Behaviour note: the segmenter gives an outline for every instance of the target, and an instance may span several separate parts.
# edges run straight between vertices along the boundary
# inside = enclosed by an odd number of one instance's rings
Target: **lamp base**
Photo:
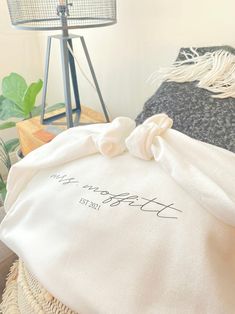
[[[80,98],[79,94],[75,62],[73,54],[73,39],[80,39],[83,49],[94,83],[101,105],[106,121],[106,122],[110,122],[109,116],[103,99],[93,66],[90,57],[85,41],[83,36],[71,35],[66,36],[62,35],[57,35],[48,37],[46,55],[43,92],[42,99],[42,103],[41,124],[55,124],[55,121],[64,117],[66,117],[66,122],[67,128],[70,128],[80,124],[81,108]],[[48,118],[45,117],[46,107],[46,99],[48,83],[51,49],[52,39],[56,39],[60,41],[60,46],[62,66],[63,82],[64,87],[65,107],[65,112],[63,113],[57,114]],[[71,89],[70,78],[71,76],[75,101],[75,107],[73,108],[71,101]],[[75,113],[75,119],[72,117]]]

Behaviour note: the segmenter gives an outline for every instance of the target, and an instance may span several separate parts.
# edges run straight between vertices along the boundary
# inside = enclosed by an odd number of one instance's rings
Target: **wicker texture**
[[[3,295],[3,300],[1,306],[1,313],[6,314],[77,314],[52,296],[49,292],[47,292],[33,276],[33,275],[29,273],[25,267],[24,263],[21,260],[14,263],[11,269],[6,283],[6,287],[5,291]]]
[[[68,28],[78,28],[102,26],[113,24],[116,22],[116,0],[73,0],[69,1],[63,0],[8,0],[8,6],[12,23],[15,26],[19,28],[32,29],[61,29],[61,21],[58,15],[58,6],[62,4],[67,5],[68,11]]]
[[[3,289],[4,291],[6,277],[12,264],[15,259],[16,261],[16,256],[1,240],[0,243],[0,300],[1,300]],[[0,207],[0,222],[2,221],[5,216],[6,212],[5,213],[4,207]]]

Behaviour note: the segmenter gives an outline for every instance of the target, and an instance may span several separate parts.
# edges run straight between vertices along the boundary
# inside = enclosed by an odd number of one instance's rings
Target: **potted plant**
[[[43,83],[41,79],[28,85],[25,80],[22,76],[16,73],[11,73],[10,75],[5,77],[2,81],[2,94],[0,97],[0,130],[3,130],[15,127],[16,122],[36,116],[40,114],[42,106],[36,106],[36,99],[43,86]],[[47,112],[54,111],[52,110],[58,109],[64,106],[64,104],[60,103],[49,107]],[[22,157],[20,150],[17,150],[17,159],[21,159]],[[14,139],[15,141],[18,139]],[[19,147],[19,140],[18,145]]]
[[[2,94],[0,97],[0,120],[4,121],[0,125],[0,130],[2,130],[14,127],[16,125],[16,121],[19,120],[26,119],[32,116],[33,114],[38,113],[39,108],[35,107],[36,98],[42,88],[43,84],[42,80],[39,80],[28,85],[25,80],[22,76],[16,73],[12,73],[8,76],[2,80]],[[9,121],[9,119],[14,119],[13,121]]]
[[[36,99],[43,86],[43,83],[41,79],[28,85],[23,77],[16,73],[11,73],[11,74],[2,79],[2,95],[0,95],[0,131],[1,131],[15,127],[17,122],[26,119],[36,116],[40,114],[42,106],[36,106]],[[23,157],[19,148],[19,138],[13,138],[4,142],[2,138],[0,138],[0,207],[2,206],[6,195],[6,182],[7,176],[12,164],[12,160],[11,155],[16,153],[18,161]],[[62,108],[65,104],[59,103],[48,107],[47,112]]]
[[[10,155],[9,154],[13,151],[14,151],[18,144],[18,142],[14,139],[8,141],[5,143],[0,137],[0,170],[1,168],[0,175],[0,208],[3,204],[5,199],[6,193],[6,182],[7,176],[12,164],[10,159]]]

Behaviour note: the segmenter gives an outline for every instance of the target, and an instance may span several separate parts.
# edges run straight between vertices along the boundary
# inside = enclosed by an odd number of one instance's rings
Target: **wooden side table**
[[[22,121],[17,123],[17,129],[19,136],[20,144],[22,153],[24,156],[33,150],[51,141],[56,135],[48,130],[49,126],[40,124],[40,117],[35,117],[30,119]],[[101,123],[105,122],[105,118],[102,114],[82,105],[81,123]],[[56,125],[56,128],[61,132],[66,129],[66,126],[61,126]],[[61,113],[61,110],[53,112],[53,114]],[[63,122],[66,120],[62,119],[58,120]]]

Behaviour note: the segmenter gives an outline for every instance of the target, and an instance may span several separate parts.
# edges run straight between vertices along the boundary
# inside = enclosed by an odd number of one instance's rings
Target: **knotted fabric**
[[[126,140],[126,145],[130,153],[135,156],[142,159],[146,160],[150,160],[153,158],[152,145],[156,137],[164,134],[167,130],[171,128],[173,124],[173,120],[169,118],[166,114],[162,114],[154,115],[148,119],[141,125],[136,128]]]
[[[119,117],[114,120],[111,124],[108,124],[104,131],[94,139],[97,148],[100,153],[105,156],[110,157],[114,157],[121,154],[126,150],[125,141],[126,137],[134,130],[136,125],[134,121],[128,118],[124,117]]]
[[[20,162],[12,167],[8,181],[8,192],[5,206],[7,213],[0,226],[0,239],[7,245],[23,260],[29,271],[49,293],[45,296],[49,303],[53,301],[52,296],[74,312],[86,314],[103,313],[141,314],[158,313],[164,314],[185,313],[195,314],[200,313],[235,313],[234,283],[235,279],[235,192],[234,188],[235,168],[235,154],[225,150],[193,139],[171,128],[172,121],[164,114],[150,118],[143,126],[129,134],[134,123],[128,119],[119,118],[111,123],[73,128],[57,136],[54,140],[28,155]],[[127,151],[123,153],[125,136],[129,136],[127,144],[131,154]],[[29,313],[39,313],[36,309]],[[115,158],[107,158],[116,154]],[[143,160],[153,157],[150,161]]]

